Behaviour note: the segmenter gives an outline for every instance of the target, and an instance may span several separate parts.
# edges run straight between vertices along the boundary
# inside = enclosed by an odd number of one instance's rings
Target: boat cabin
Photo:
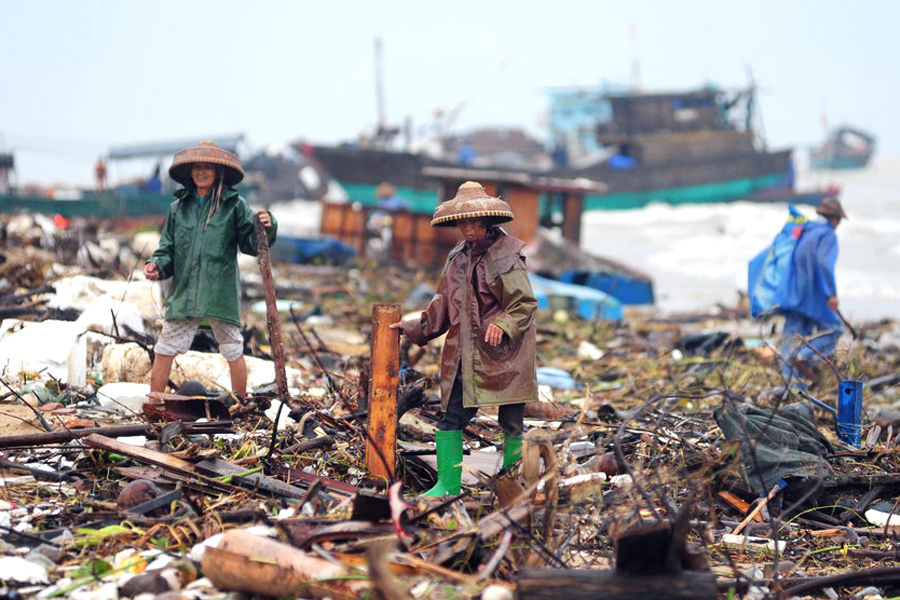
[[[12,153],[0,153],[0,194],[5,194],[9,193],[11,185],[11,179],[10,175],[14,170],[14,157]]]
[[[540,227],[558,227],[563,237],[576,245],[580,242],[581,220],[585,195],[606,192],[606,186],[600,182],[583,179],[565,179],[540,176],[532,173],[461,167],[428,166],[423,169],[423,176],[438,181],[438,201],[443,202],[452,198],[464,181],[477,181],[483,185],[488,194],[501,197],[510,204],[516,219],[502,226],[512,235],[528,243],[534,239]],[[392,211],[389,223],[390,235],[384,236],[371,226],[373,215],[383,210],[378,207],[342,202],[325,202],[322,211],[321,234],[336,238],[353,247],[361,256],[370,253],[370,239],[381,236],[388,245],[386,256],[389,260],[429,268],[441,267],[449,251],[462,239],[456,228],[431,226],[432,212]]]

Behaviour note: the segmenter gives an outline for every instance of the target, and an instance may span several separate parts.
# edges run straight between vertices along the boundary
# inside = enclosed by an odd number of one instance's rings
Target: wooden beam
[[[399,383],[399,330],[389,328],[390,324],[401,321],[400,305],[394,304],[375,304],[373,308],[372,323],[373,338],[371,352],[371,380],[370,378],[368,433],[366,447],[366,462],[369,473],[389,481],[393,480],[396,460],[397,391]]]
[[[126,443],[97,434],[92,434],[83,438],[83,444],[91,448],[97,448],[117,453],[143,463],[153,465],[175,475],[185,477],[195,482],[217,490],[221,492],[233,494],[245,490],[241,488],[198,473],[193,464],[182,459],[160,452]]]
[[[143,423],[76,429],[43,433],[21,434],[0,437],[0,449],[62,443],[96,434],[103,435],[112,438],[139,435],[145,435],[149,437],[156,437],[157,428],[151,424]],[[232,421],[214,421],[199,423],[182,423],[185,428],[184,433],[228,433],[234,431]]]
[[[557,600],[562,597],[568,600],[632,600],[636,598],[651,598],[661,600],[715,600],[718,589],[715,573],[705,571],[683,571],[675,573],[628,575],[609,570],[555,569],[539,569],[527,568],[521,570],[517,578],[517,599],[522,600]]]

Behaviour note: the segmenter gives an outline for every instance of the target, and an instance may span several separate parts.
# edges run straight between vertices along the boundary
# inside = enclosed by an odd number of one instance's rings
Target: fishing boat
[[[587,195],[584,210],[639,208],[655,202],[674,204],[724,202],[794,196],[794,171],[790,149],[769,150],[756,128],[755,86],[735,91],[706,87],[682,92],[650,93],[591,88],[551,89],[548,124],[549,138],[545,143],[543,160],[524,156],[521,143],[505,152],[479,146],[476,134],[448,136],[435,141],[430,152],[408,150],[410,143],[399,144],[403,149],[396,150],[381,136],[377,145],[358,142],[336,145],[297,144],[344,188],[352,202],[374,204],[376,185],[389,180],[397,189],[397,195],[415,210],[432,211],[437,201],[437,184],[422,174],[429,167],[471,166],[464,161],[480,160],[473,165],[483,168],[497,167],[565,179],[585,178],[606,183],[606,193]],[[460,140],[465,140],[469,151],[466,158],[459,152]],[[490,163],[489,157],[501,157],[505,164]],[[510,164],[510,157],[520,157],[518,164]]]
[[[243,134],[112,146],[102,160],[103,169],[123,173],[138,173],[111,185],[99,180],[95,189],[66,188],[38,188],[34,186],[18,189],[10,183],[16,170],[13,154],[0,154],[0,212],[24,211],[68,217],[102,218],[124,224],[139,221],[162,221],[173,199],[172,193],[178,185],[167,177],[167,165],[176,152],[195,145],[204,139],[212,141],[222,148],[236,154],[250,155],[242,161],[246,176],[237,189],[254,205],[265,205],[302,198],[322,198],[341,193],[329,189],[328,178],[309,163],[304,156],[289,149],[268,149],[251,154],[242,150]]]
[[[745,199],[762,190],[793,190],[794,174],[790,149],[770,151],[756,128],[757,115],[755,86],[731,91],[710,86],[683,92],[655,92],[605,91],[580,88],[551,91],[550,128],[558,149],[557,169],[570,177],[586,177],[606,182],[609,192],[586,198],[585,209],[610,209],[639,208],[655,202],[672,204],[726,202]]]
[[[864,168],[869,162],[876,148],[876,138],[871,134],[860,129],[847,126],[841,126],[831,131],[824,142],[818,147],[812,150],[810,156],[810,167],[815,170],[830,169],[855,169]]]

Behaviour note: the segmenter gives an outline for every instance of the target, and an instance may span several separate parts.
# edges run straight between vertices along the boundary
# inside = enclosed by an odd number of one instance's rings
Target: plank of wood
[[[140,462],[151,464],[181,476],[194,478],[202,483],[222,492],[229,493],[236,493],[244,490],[242,488],[207,477],[197,472],[192,463],[176,458],[164,453],[125,443],[97,434],[91,434],[82,440],[85,445],[89,447],[107,450],[132,458]]]
[[[94,434],[98,434],[113,437],[140,435],[149,435],[153,433],[154,427],[147,423],[129,424],[119,425],[27,434],[22,434],[0,437],[0,448],[8,448],[60,443],[82,438]],[[232,421],[227,421],[216,421],[201,423],[185,423],[185,433],[210,433],[233,432]]]
[[[712,572],[690,571],[652,575],[624,575],[611,570],[561,569],[541,569],[525,568],[520,571],[517,580],[517,599],[522,600],[558,600],[562,598],[569,600],[632,600],[636,598],[652,598],[656,600],[712,600],[716,598],[718,589],[716,577]]]
[[[522,495],[524,496],[517,501],[509,508],[503,508],[479,520],[477,527],[478,536],[483,540],[487,540],[513,527],[513,522],[519,523],[524,521],[537,507],[531,501],[530,496]]]
[[[318,482],[323,486],[324,490],[330,493],[335,493],[346,496],[355,494],[359,491],[359,487],[324,476],[308,473],[299,469],[280,468],[276,463],[277,475],[282,477],[289,482],[297,480],[309,483]]]
[[[197,471],[214,477],[231,475],[233,483],[245,488],[262,490],[276,496],[300,499],[305,497],[306,491],[298,487],[259,473],[254,473],[246,475],[239,475],[246,472],[247,468],[229,462],[218,458],[211,458],[202,461],[194,465]]]
[[[745,515],[747,514],[750,509],[750,504],[732,493],[724,490],[718,492],[719,497],[731,506]],[[757,522],[763,522],[763,517],[757,513],[752,518]]]

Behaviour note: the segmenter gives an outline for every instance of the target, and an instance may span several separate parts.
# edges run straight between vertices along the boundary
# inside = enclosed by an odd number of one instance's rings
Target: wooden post
[[[564,197],[562,234],[563,238],[571,242],[576,245],[580,245],[581,221],[583,212],[584,200],[583,194],[575,192],[567,192]]]
[[[372,320],[373,338],[371,352],[371,374],[369,396],[368,425],[368,436],[366,446],[366,462],[369,473],[389,481],[394,477],[396,451],[397,394],[399,382],[399,330],[390,329],[389,325],[401,320],[400,306],[396,304],[374,304]]]

